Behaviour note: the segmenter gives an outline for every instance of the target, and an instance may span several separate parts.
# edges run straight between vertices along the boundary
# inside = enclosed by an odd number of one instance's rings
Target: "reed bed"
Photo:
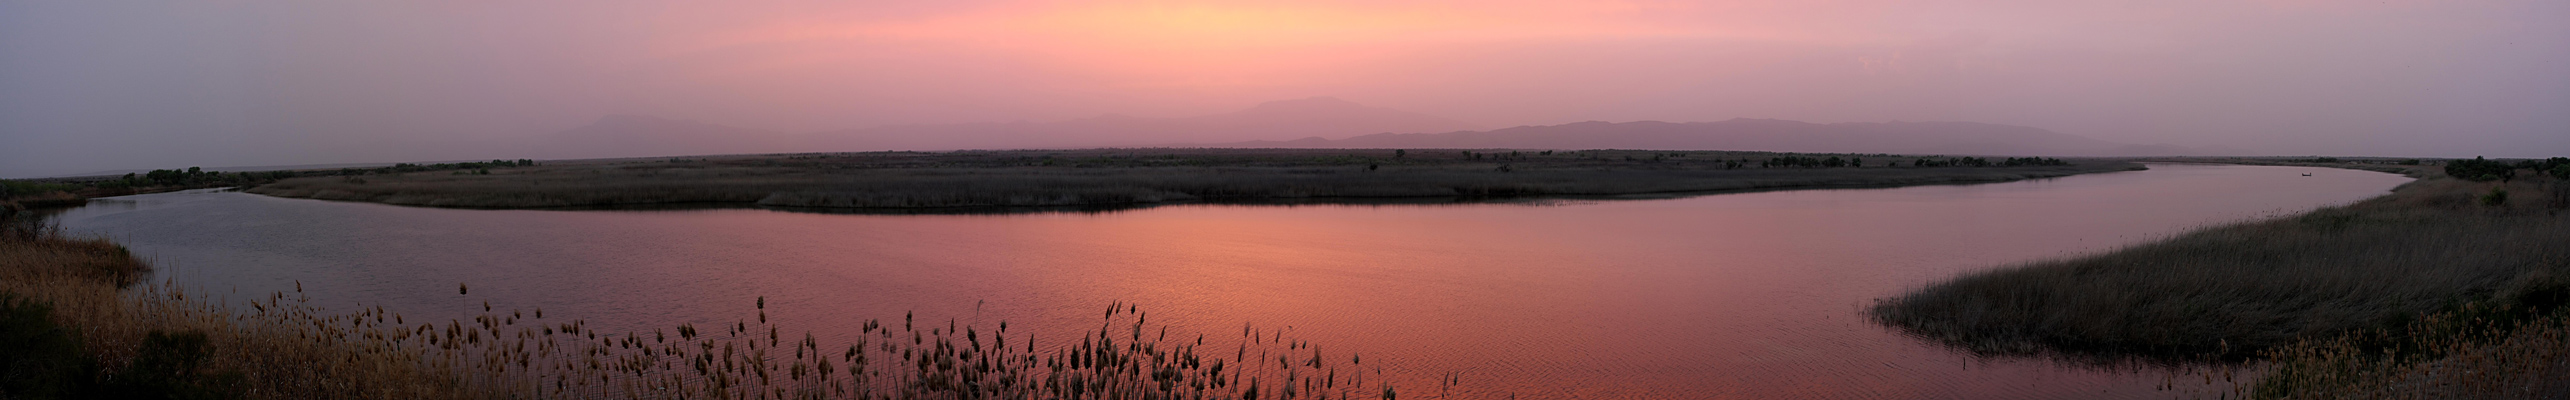
[[[1876,321],[1924,339],[1982,355],[2051,357],[2084,364],[2139,365],[2192,369],[2196,378],[2236,383],[2225,398],[2560,398],[2570,392],[2570,296],[2570,188],[2570,182],[2544,176],[2483,183],[2450,178],[2423,168],[2409,171],[2422,178],[2379,198],[2287,217],[2215,227],[2099,255],[2039,262],[1968,275],[1877,303],[1870,311]]]
[[[2397,330],[2367,330],[2333,337],[2310,340],[2274,349],[2264,354],[2270,361],[2249,370],[2258,379],[2238,381],[2223,397],[2265,399],[2552,399],[2570,397],[2570,316],[2556,307],[2532,308],[2506,302],[2477,302],[2454,311],[2432,314]]]
[[[1277,330],[1248,329],[1235,338],[1168,337],[1166,326],[1147,325],[1147,312],[1130,304],[1113,304],[1103,310],[1099,328],[1073,341],[1047,346],[1027,335],[1010,333],[1005,322],[993,327],[919,322],[906,315],[900,323],[869,319],[855,342],[823,344],[808,333],[797,338],[766,322],[762,303],[759,319],[709,327],[688,324],[649,332],[595,332],[579,320],[560,321],[516,311],[442,323],[384,324],[380,309],[347,321],[353,331],[392,332],[378,340],[427,355],[432,370],[452,371],[474,387],[491,388],[514,397],[668,399],[1260,399],[1395,398],[1397,393],[1382,376],[1381,367],[1364,364],[1360,354],[1326,352]]]
[[[2056,354],[2137,357],[2167,361],[2246,360],[2269,348],[2365,328],[2394,328],[2421,315],[2448,310],[2464,302],[2501,296],[2509,289],[2553,284],[2549,277],[2570,273],[2570,220],[2540,195],[2565,183],[2547,178],[2485,183],[2436,178],[2406,184],[2389,195],[2346,206],[2326,208],[2291,217],[2216,227],[2094,256],[2040,262],[1968,275],[1878,303],[1870,312],[1880,322],[1928,339],[1984,354]],[[2494,190],[2527,194],[2497,205],[2483,202]]]
[[[906,315],[898,322],[868,319],[854,343],[822,343],[809,333],[793,337],[767,321],[764,299],[755,304],[756,319],[709,326],[686,324],[651,331],[600,332],[579,319],[549,318],[542,311],[490,310],[469,320],[421,321],[379,307],[336,313],[310,305],[300,288],[227,307],[167,285],[126,288],[149,267],[107,240],[66,237],[56,229],[12,227],[0,240],[0,304],[12,312],[41,309],[32,325],[59,324],[68,336],[33,328],[46,345],[75,347],[83,357],[31,361],[87,365],[35,365],[16,359],[0,362],[0,371],[72,370],[60,379],[80,381],[35,386],[0,382],[0,398],[82,398],[125,393],[118,374],[172,376],[149,390],[179,389],[206,398],[610,399],[1394,399],[1398,394],[1378,362],[1368,364],[1360,354],[1327,351],[1279,330],[1244,327],[1239,337],[1170,337],[1166,325],[1149,325],[1147,310],[1127,303],[1102,308],[1098,328],[1077,338],[1035,338],[997,326],[921,323]],[[172,365],[166,343],[181,343],[180,362]]]
[[[2090,159],[2067,165],[1921,167],[1916,161],[1945,158],[1879,155],[1830,155],[1866,161],[1865,167],[1760,166],[1764,159],[1785,159],[1782,153],[1651,151],[1168,149],[1100,149],[1096,150],[842,153],[565,162],[495,171],[488,175],[410,174],[296,178],[250,188],[249,192],[275,196],[439,207],[530,208],[689,203],[860,209],[1007,207],[1122,206],[1190,202],[1251,202],[1306,199],[1467,198],[1656,194],[1814,187],[1849,187],[1992,182],[2138,169],[2138,164]]]

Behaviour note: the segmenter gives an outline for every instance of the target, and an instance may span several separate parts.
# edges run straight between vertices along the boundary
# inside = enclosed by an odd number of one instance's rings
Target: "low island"
[[[269,196],[457,208],[544,208],[693,205],[869,210],[1052,208],[1111,208],[1183,203],[1370,203],[1392,201],[1443,201],[1538,197],[1656,197],[1736,191],[1983,183],[2143,169],[2139,164],[2116,160],[1698,151],[1601,150],[1241,149],[1088,149],[1076,150],[824,153],[414,165],[340,171],[310,171],[245,190]]]

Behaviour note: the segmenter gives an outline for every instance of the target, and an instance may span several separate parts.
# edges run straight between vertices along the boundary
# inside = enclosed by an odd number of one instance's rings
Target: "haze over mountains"
[[[1151,118],[1111,115],[1063,121],[890,126],[807,133],[788,133],[644,116],[615,115],[543,138],[532,147],[539,158],[643,157],[712,154],[846,151],[1146,147],[1427,148],[1642,149],[1989,155],[2099,156],[2198,155],[2208,151],[2174,146],[2115,143],[2030,127],[1962,122],[1813,123],[1767,119],[1735,119],[1717,122],[1591,122],[1481,130],[1471,124],[1433,116],[1365,105],[1329,97],[1268,102],[1238,112],[1183,118]]]
[[[550,158],[581,158],[746,153],[903,150],[1006,149],[1163,146],[1179,144],[1291,139],[1311,136],[1338,137],[1387,132],[1440,132],[1478,129],[1476,125],[1434,116],[1363,105],[1327,96],[1304,99],[1273,101],[1235,112],[1183,118],[1156,118],[1110,115],[1063,121],[889,126],[795,134],[643,116],[615,115],[544,138],[534,146],[538,156]]]
[[[1221,147],[1360,148],[1481,148],[1731,150],[1793,152],[1982,155],[2127,156],[2201,155],[2212,151],[2175,146],[2122,144],[2030,127],[1964,122],[1813,123],[1787,120],[1738,118],[1727,121],[1679,123],[1648,121],[1616,123],[1594,121],[1557,125],[1516,127],[1496,130],[1437,133],[1379,133],[1334,140],[1314,137],[1288,141],[1262,141],[1225,144]]]

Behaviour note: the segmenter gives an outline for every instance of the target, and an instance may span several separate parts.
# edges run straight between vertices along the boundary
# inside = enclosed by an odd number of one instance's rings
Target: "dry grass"
[[[2281,347],[2264,354],[2271,361],[2256,369],[2260,379],[2239,382],[2226,397],[2277,399],[2553,399],[2570,397],[2570,316],[2557,307],[2530,308],[2502,302],[2477,302],[2456,311],[2433,314],[2398,330],[2368,330]]]
[[[2262,351],[2308,338],[2325,337],[2364,328],[2396,328],[2419,315],[2453,309],[2463,302],[2503,295],[2503,291],[2570,272],[2570,218],[2562,215],[2550,193],[2564,184],[2547,179],[2523,179],[2503,184],[2432,178],[2405,185],[2392,194],[2347,206],[2322,209],[2298,216],[2218,227],[2096,256],[2042,262],[1969,275],[1877,304],[1872,311],[1879,321],[1925,338],[1986,354],[2047,353],[2117,357],[2132,356],[2161,360],[2248,359]],[[2515,194],[2505,205],[2485,205],[2479,200],[2497,186]]]
[[[1886,161],[1907,164],[1918,156],[1834,155],[1867,160],[1868,168],[1759,168],[1758,163],[1779,153],[1648,151],[1507,151],[1417,150],[1398,155],[1393,150],[1191,149],[1103,149],[1099,150],[842,153],[546,163],[537,167],[493,171],[491,175],[413,174],[297,178],[252,188],[249,192],[276,196],[440,207],[521,208],[690,203],[865,209],[1000,207],[1124,206],[1185,202],[1260,202],[1282,200],[1361,201],[1392,198],[1477,198],[1527,196],[1591,196],[1709,192],[1808,187],[1851,187],[1990,182],[2138,169],[2136,164],[2096,160],[2051,167],[1881,167]]]
[[[105,239],[68,237],[52,227],[0,218],[0,224],[30,224],[0,227],[0,281],[15,282],[80,282],[119,288],[133,285],[151,272],[150,267],[119,246]]]
[[[149,273],[147,265],[105,239],[68,237],[55,230],[18,221],[0,233],[0,293],[48,305],[54,322],[75,330],[85,353],[111,371],[135,362],[145,337],[152,332],[205,332],[210,346],[203,372],[240,374],[242,394],[255,398],[484,398],[452,383],[453,377],[422,368],[418,357],[356,337],[332,323],[336,317],[321,316],[307,309],[241,314],[192,299],[185,293],[165,287],[125,288]]]

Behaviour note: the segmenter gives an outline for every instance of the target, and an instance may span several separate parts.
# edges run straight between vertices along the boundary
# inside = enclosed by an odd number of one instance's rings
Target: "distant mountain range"
[[[805,148],[797,135],[692,121],[629,115],[608,115],[590,124],[568,130],[540,139],[534,147],[534,153],[543,158],[568,159],[758,153],[805,152],[824,151]]]
[[[1478,129],[1476,125],[1428,115],[1363,105],[1329,97],[1267,102],[1238,112],[1183,118],[1153,118],[1111,115],[1063,121],[891,126],[796,134],[642,116],[615,115],[541,139],[534,147],[539,156],[550,158],[593,158],[748,153],[904,150],[1013,149],[1163,146],[1184,143],[1246,141],[1317,136],[1337,136],[1389,132],[1438,132]]]
[[[1180,143],[1225,142],[1392,132],[1439,132],[1478,129],[1475,125],[1443,118],[1385,108],[1371,107],[1330,97],[1268,102],[1237,112],[1185,118],[1148,118],[1114,115],[1055,122],[1026,122],[895,126],[816,133],[806,137],[819,149],[920,150],[1152,146]]]
[[[543,138],[533,145],[536,156],[557,159],[765,153],[906,150],[1019,149],[1124,147],[1443,148],[1742,150],[1762,151],[1980,155],[2112,156],[2201,155],[2205,150],[2172,146],[2121,144],[2029,127],[1962,122],[1814,123],[1766,119],[1738,119],[1716,122],[1676,123],[1649,121],[1616,123],[1592,122],[1482,130],[1470,124],[1433,116],[1359,104],[1329,97],[1268,102],[1238,112],[1183,118],[1149,118],[1113,115],[1063,121],[891,126],[809,133],[788,133],[644,116],[615,115]]]
[[[1378,133],[1335,140],[1313,137],[1287,141],[1255,141],[1217,144],[1209,147],[1359,148],[1481,148],[1723,150],[1793,152],[1982,155],[2109,156],[2197,155],[2207,150],[2165,145],[2139,145],[2116,143],[2029,127],[1965,122],[1813,123],[1787,120],[1742,118],[1716,122],[1677,123],[1650,121],[1617,123],[1589,122],[1541,126],[1525,126],[1495,130],[1436,133]]]

